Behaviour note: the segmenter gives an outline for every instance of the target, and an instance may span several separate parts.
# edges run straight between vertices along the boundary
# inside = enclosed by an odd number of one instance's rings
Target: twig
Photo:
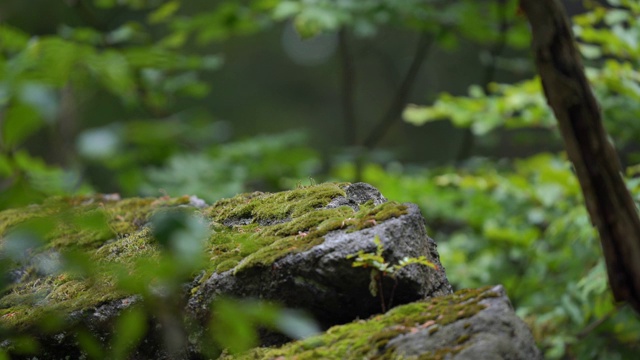
[[[397,278],[393,277],[394,283],[390,294],[388,308],[391,309],[393,305],[393,301],[395,294],[396,289],[398,284],[398,282]]]
[[[584,338],[602,324],[608,320],[616,313],[620,310],[621,306],[616,306],[616,307],[600,318],[594,321],[587,326],[581,331],[577,334],[576,333],[576,338],[580,340]]]
[[[483,90],[487,95],[489,85],[494,79],[497,66],[496,58],[502,53],[506,45],[507,33],[511,25],[508,20],[506,1],[504,0],[496,0],[498,4],[498,17],[500,20],[497,39],[495,43],[489,50],[489,63],[485,66],[481,82]],[[475,138],[470,126],[464,130],[461,142],[461,146],[456,157],[456,161],[460,162],[469,157],[475,141]]]
[[[420,36],[412,62],[403,79],[401,84],[396,93],[389,107],[380,120],[363,143],[365,148],[370,149],[375,147],[387,132],[390,127],[400,116],[409,95],[414,85],[422,65],[436,36],[431,36],[424,31]]]
[[[349,46],[347,31],[343,26],[338,33],[339,45],[339,52],[341,64],[342,78],[341,100],[343,112],[345,128],[345,139],[347,146],[355,146],[357,143],[357,127],[355,111],[355,71],[353,59]]]
[[[381,305],[381,307],[382,313],[386,313],[386,308],[384,296],[383,282],[382,281],[383,274],[384,273],[380,272],[377,275],[378,285],[378,289]]]

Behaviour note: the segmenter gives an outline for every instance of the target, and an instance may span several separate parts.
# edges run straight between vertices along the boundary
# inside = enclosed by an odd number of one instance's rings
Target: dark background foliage
[[[564,154],[552,115],[547,108],[529,56],[529,33],[514,0],[343,0],[270,0],[197,2],[153,0],[69,0],[60,2],[7,0],[0,3],[0,210],[39,202],[50,196],[116,192],[124,196],[196,195],[209,203],[248,190],[277,191],[316,181],[367,181],[378,187],[389,199],[419,203],[440,249],[442,260],[455,287],[470,287],[493,283],[504,283],[519,314],[528,321],[548,358],[625,358],[637,351],[640,328],[628,309],[614,305],[608,291],[600,247],[583,206],[578,185]],[[640,3],[634,0],[564,1],[572,18],[589,77],[601,103],[607,128],[627,170],[627,183],[637,200],[640,193],[637,175],[640,104]]]

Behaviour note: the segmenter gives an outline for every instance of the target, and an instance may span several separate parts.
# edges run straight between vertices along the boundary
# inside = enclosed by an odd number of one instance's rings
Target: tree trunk
[[[520,0],[520,7],[530,22],[532,34],[532,47],[536,64],[548,103],[554,112],[563,138],[568,156],[574,166],[591,220],[598,230],[606,262],[610,286],[616,300],[628,302],[636,312],[640,313],[640,218],[633,200],[622,179],[620,162],[603,126],[600,110],[587,81],[569,22],[558,0]]]

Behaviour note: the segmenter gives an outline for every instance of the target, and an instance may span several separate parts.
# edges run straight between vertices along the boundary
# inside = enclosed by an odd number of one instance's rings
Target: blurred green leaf
[[[26,47],[30,37],[27,33],[17,28],[10,26],[5,23],[0,24],[0,48],[9,51],[19,51]]]
[[[28,336],[21,336],[11,339],[11,344],[17,353],[20,354],[27,355],[36,354],[40,346],[36,339],[32,337]]]
[[[104,350],[100,342],[91,335],[85,331],[79,331],[77,334],[77,338],[81,349],[88,355],[90,359],[104,359]]]
[[[224,300],[217,300],[213,305],[213,317],[211,325],[211,330],[213,338],[218,344],[233,354],[237,354],[256,346],[258,343],[258,335],[255,326],[255,320],[250,317],[245,311],[246,307],[234,302],[233,300],[226,299]]]
[[[112,340],[112,355],[114,359],[127,359],[130,351],[136,347],[142,339],[147,330],[147,322],[146,315],[143,310],[137,307],[133,307],[125,310],[118,318],[113,332],[114,336]]]
[[[204,245],[209,235],[209,229],[204,219],[195,214],[188,209],[182,209],[160,211],[153,215],[151,222],[153,235],[160,245],[174,255],[179,266],[185,269],[194,270],[201,265],[202,255],[204,252]]]
[[[12,148],[22,143],[26,138],[30,136],[44,125],[44,122],[35,108],[29,105],[21,103],[14,103],[6,111],[2,125],[2,141],[7,148]]]
[[[149,15],[148,18],[149,23],[156,24],[161,22],[166,21],[179,10],[180,6],[180,1],[168,1],[161,6]]]
[[[312,336],[320,334],[321,331],[317,323],[304,312],[287,309],[282,309],[279,313],[275,322],[275,327],[285,335],[293,339],[300,340]]]

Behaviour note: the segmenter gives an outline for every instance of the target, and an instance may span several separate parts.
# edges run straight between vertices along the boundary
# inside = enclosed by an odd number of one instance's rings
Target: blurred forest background
[[[629,309],[612,303],[600,246],[584,207],[578,183],[565,156],[554,119],[545,102],[528,49],[531,38],[514,0],[225,0],[203,2],[172,0],[1,0],[0,9],[0,210],[39,202],[52,195],[119,193],[122,197],[196,195],[209,203],[245,191],[276,191],[323,181],[365,181],[379,188],[389,199],[418,203],[426,217],[430,235],[437,241],[450,281],[458,288],[504,283],[519,315],[531,325],[539,345],[549,359],[624,359],[640,352],[640,321]],[[575,1],[566,0],[590,79],[602,107],[606,126],[625,166],[627,185],[640,202],[640,0]]]

